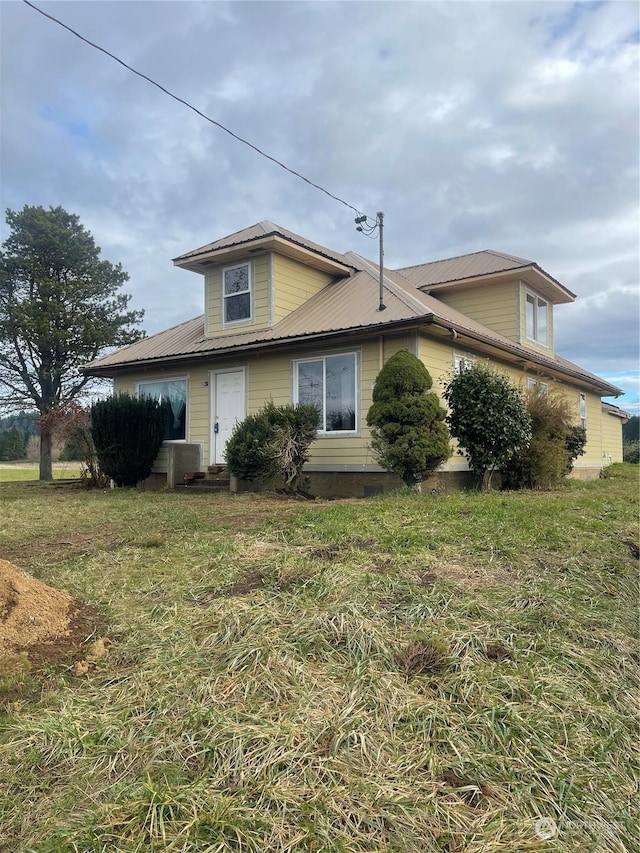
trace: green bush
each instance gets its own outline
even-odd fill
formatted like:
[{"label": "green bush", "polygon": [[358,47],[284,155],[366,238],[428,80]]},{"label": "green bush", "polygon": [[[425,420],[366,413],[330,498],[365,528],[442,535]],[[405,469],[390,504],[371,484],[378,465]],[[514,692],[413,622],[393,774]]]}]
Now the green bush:
[{"label": "green bush", "polygon": [[485,364],[473,364],[452,377],[446,386],[444,395],[450,407],[450,412],[447,418],[452,435],[457,439],[469,462],[478,482],[485,488],[489,488],[493,471],[503,466],[519,451],[527,447],[531,439],[531,420],[520,389],[513,385],[507,377]]},{"label": "green bush", "polygon": [[299,490],[303,467],[309,456],[309,447],[316,436],[320,418],[317,408],[310,404],[287,405],[278,407],[270,400],[259,412],[249,415],[236,426],[226,446],[225,458],[231,474],[245,480],[265,482],[281,475],[286,491],[295,492]]},{"label": "green bush", "polygon": [[385,364],[377,377],[373,392],[373,403],[367,414],[367,423],[371,429],[372,438],[371,447],[377,459],[385,469],[398,475],[408,487],[413,487],[424,480],[451,456],[450,437],[445,423],[446,411],[440,406],[437,396],[431,392],[432,379],[424,364],[415,356],[407,351],[401,351],[394,354]]},{"label": "green bush", "polygon": [[164,439],[166,407],[150,397],[134,398],[124,393],[93,404],[91,408],[91,432],[101,470],[119,486],[133,486],[148,477]]},{"label": "green bush", "polygon": [[623,458],[624,462],[636,464],[640,463],[640,442],[635,441],[624,442],[623,449]]}]

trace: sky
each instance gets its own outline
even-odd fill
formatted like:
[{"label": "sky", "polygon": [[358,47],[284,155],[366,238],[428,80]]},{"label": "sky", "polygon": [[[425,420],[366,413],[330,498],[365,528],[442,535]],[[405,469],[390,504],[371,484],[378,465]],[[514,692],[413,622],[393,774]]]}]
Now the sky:
[{"label": "sky", "polygon": [[[616,403],[632,413],[640,413],[639,392],[639,5],[635,2],[300,2],[172,2],[113,0],[109,2],[41,2],[37,5],[258,147],[364,213],[385,213],[385,266],[396,268],[490,248],[530,259],[578,295],[575,303],[555,307],[555,352],[626,390]],[[353,211],[264,158],[18,0],[0,0],[1,101],[0,202],[3,211],[28,205],[62,206],[91,231],[105,259],[121,263],[129,275],[130,308],[145,309],[144,328],[149,335],[203,312],[202,277],[172,266],[172,258],[266,218],[336,251],[353,250],[377,261],[377,245],[355,230]],[[9,233],[2,217],[0,239]]]}]

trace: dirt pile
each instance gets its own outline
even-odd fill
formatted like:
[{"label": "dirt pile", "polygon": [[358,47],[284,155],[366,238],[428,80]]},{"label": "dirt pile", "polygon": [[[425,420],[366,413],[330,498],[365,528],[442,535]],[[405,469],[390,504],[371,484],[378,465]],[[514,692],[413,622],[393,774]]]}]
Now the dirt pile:
[{"label": "dirt pile", "polygon": [[22,571],[10,562],[0,559],[0,660],[25,651],[33,664],[55,663],[80,657],[87,644],[96,639],[101,620],[96,609],[79,601],[64,591],[50,587]]}]

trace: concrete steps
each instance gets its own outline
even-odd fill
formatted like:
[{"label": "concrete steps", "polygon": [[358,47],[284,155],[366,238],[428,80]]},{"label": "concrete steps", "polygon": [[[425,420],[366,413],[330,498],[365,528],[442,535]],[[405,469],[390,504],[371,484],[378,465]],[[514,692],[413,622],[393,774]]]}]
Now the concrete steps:
[{"label": "concrete steps", "polygon": [[217,493],[230,491],[230,479],[229,474],[225,466],[221,465],[213,465],[208,467],[207,472],[199,471],[191,471],[184,474],[184,483],[175,486],[175,491],[187,491],[191,493]]}]

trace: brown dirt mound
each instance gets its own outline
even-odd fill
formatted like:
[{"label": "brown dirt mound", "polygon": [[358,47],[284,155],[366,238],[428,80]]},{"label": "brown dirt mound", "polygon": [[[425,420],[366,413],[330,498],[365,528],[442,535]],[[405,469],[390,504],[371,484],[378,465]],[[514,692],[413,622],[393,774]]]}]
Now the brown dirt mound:
[{"label": "brown dirt mound", "polygon": [[0,559],[0,660],[25,651],[36,669],[46,664],[54,664],[79,657],[86,644],[95,641],[101,621],[100,615],[96,609],[75,599],[65,591],[50,587],[22,571],[10,562]]}]

